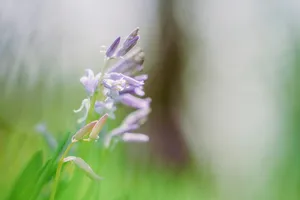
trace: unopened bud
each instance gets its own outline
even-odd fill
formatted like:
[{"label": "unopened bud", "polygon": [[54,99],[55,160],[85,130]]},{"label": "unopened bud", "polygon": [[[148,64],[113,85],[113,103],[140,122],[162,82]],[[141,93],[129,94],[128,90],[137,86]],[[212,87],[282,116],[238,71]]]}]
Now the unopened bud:
[{"label": "unopened bud", "polygon": [[91,132],[96,124],[97,124],[98,121],[93,121],[86,125],[76,132],[72,138],[73,143],[74,142],[79,140],[83,138],[83,137]]},{"label": "unopened bud", "polygon": [[119,36],[111,45],[107,50],[106,52],[106,56],[108,57],[112,57],[117,49],[119,45],[120,41],[121,38]]},{"label": "unopened bud", "polygon": [[96,140],[100,137],[98,135],[99,133],[102,129],[108,117],[108,114],[103,115],[98,121],[95,122],[97,122],[93,128],[89,136],[90,139]]}]

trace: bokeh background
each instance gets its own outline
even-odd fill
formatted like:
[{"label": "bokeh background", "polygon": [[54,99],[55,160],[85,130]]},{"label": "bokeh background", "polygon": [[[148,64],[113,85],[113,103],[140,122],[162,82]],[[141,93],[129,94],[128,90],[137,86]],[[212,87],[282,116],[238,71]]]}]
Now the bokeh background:
[{"label": "bokeh background", "polygon": [[[152,112],[142,131],[150,136],[150,142],[146,145],[120,145],[109,158],[104,167],[99,161],[96,147],[83,146],[77,153],[87,159],[92,166],[103,167],[102,174],[105,178],[101,186],[101,199],[114,200],[132,199],[143,200],[196,200],[200,199],[233,200],[250,199],[295,200],[300,198],[300,39],[300,2],[296,0],[275,0],[271,1],[247,0],[189,0],[183,1],[169,0],[143,1],[65,0],[40,1],[36,0],[0,0],[0,199],[6,199],[16,178],[35,151],[42,149],[46,159],[51,153],[43,136],[36,132],[35,125],[45,122],[49,130],[58,141],[65,134],[76,130],[76,116],[72,111],[80,105],[85,93],[79,81],[86,67],[99,71],[103,63],[103,56],[100,52],[102,45],[108,45],[118,36],[125,36],[136,27],[140,27],[140,46],[146,51],[145,71],[150,75],[145,91],[153,99]],[[62,193],[62,199],[68,199],[68,193],[79,192],[78,200],[92,182],[86,178],[82,178],[80,182],[72,181],[72,185]],[[119,118],[109,126],[116,126],[129,111],[125,108],[118,113]]]}]

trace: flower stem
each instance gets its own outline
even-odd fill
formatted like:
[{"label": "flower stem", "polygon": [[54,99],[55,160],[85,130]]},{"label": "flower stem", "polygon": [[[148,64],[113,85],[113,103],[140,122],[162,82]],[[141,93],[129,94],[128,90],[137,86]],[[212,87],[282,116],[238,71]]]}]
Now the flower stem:
[{"label": "flower stem", "polygon": [[55,196],[57,188],[59,181],[60,176],[63,164],[63,161],[66,155],[67,155],[74,143],[73,141],[72,143],[70,143],[62,155],[58,163],[57,169],[56,170],[56,174],[54,180],[53,186],[50,198],[50,200],[54,200],[55,198]]}]

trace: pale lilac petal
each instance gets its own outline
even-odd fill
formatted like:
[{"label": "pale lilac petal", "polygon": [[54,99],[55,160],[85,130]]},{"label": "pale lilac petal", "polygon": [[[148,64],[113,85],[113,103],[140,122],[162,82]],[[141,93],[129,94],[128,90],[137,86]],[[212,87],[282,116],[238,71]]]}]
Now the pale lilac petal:
[{"label": "pale lilac petal", "polygon": [[103,101],[96,101],[95,104],[95,111],[101,115],[107,113],[109,117],[109,118],[114,119],[115,119],[115,117],[114,113],[116,109],[116,106],[115,106],[113,101],[101,102]]},{"label": "pale lilac petal", "polygon": [[134,79],[138,81],[144,81],[148,79],[148,75],[146,74],[140,74],[142,75],[135,76]]},{"label": "pale lilac petal", "polygon": [[120,73],[113,72],[108,74],[104,77],[106,78],[117,81],[117,80],[124,79],[128,84],[136,86],[140,86],[144,85],[144,82],[143,81],[139,81],[131,77]]},{"label": "pale lilac petal", "polygon": [[152,110],[148,107],[144,108],[143,108],[135,111],[131,113],[123,120],[122,124],[124,124],[128,126],[131,125],[135,124],[139,124],[140,125],[144,123],[147,118],[147,117],[151,111]]},{"label": "pale lilac petal", "polygon": [[100,79],[101,74],[97,74],[96,78],[95,76],[94,78],[94,74],[92,70],[88,69],[84,70],[86,71],[86,75],[80,78],[80,81],[83,85],[85,89],[90,96],[92,96],[96,90],[97,87],[99,82],[99,77]]},{"label": "pale lilac petal", "polygon": [[121,95],[119,98],[122,103],[126,105],[134,108],[139,108],[137,109],[142,108],[149,107],[149,105],[151,101],[152,100],[148,98],[146,99],[142,99],[134,96],[130,94],[123,94],[125,95]]},{"label": "pale lilac petal", "polygon": [[80,78],[80,82],[85,86],[89,80],[86,76],[84,76]]},{"label": "pale lilac petal", "polygon": [[144,85],[144,82],[142,81],[138,81],[133,78],[122,74],[123,77],[126,82],[131,85],[136,86],[140,86]]},{"label": "pale lilac petal", "polygon": [[123,138],[121,139],[125,142],[139,142],[137,143],[144,142],[148,142],[149,140],[149,136],[145,135],[146,134],[136,133],[124,133],[121,138]]},{"label": "pale lilac petal", "polygon": [[134,90],[136,95],[140,96],[144,96],[145,94],[145,92],[140,88],[135,88],[135,90]]},{"label": "pale lilac petal", "polygon": [[126,132],[135,130],[139,128],[139,125],[137,124],[122,124],[121,126],[112,130],[109,135],[114,136],[120,135]]},{"label": "pale lilac petal", "polygon": [[120,96],[121,95],[128,93],[133,94],[140,96],[144,96],[145,94],[145,93],[141,87],[130,86],[119,92]]},{"label": "pale lilac petal", "polygon": [[85,70],[87,78],[92,79],[90,78],[94,78],[94,73],[91,69],[87,69]]}]

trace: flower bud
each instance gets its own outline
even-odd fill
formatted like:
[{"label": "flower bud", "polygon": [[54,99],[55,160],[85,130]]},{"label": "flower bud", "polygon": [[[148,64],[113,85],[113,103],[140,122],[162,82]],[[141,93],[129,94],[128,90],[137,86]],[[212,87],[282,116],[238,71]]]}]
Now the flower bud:
[{"label": "flower bud", "polygon": [[100,137],[98,135],[99,133],[102,129],[105,123],[107,118],[108,118],[108,114],[103,115],[98,121],[95,122],[97,122],[93,128],[89,136],[90,139],[96,140]]},{"label": "flower bud", "polygon": [[76,132],[72,138],[73,143],[74,142],[77,141],[81,139],[86,135],[92,131],[94,127],[97,123],[99,121],[93,121],[86,125]]},{"label": "flower bud", "polygon": [[113,56],[119,45],[120,41],[121,38],[119,36],[111,45],[107,50],[106,52],[106,56],[110,58],[111,57]]}]

